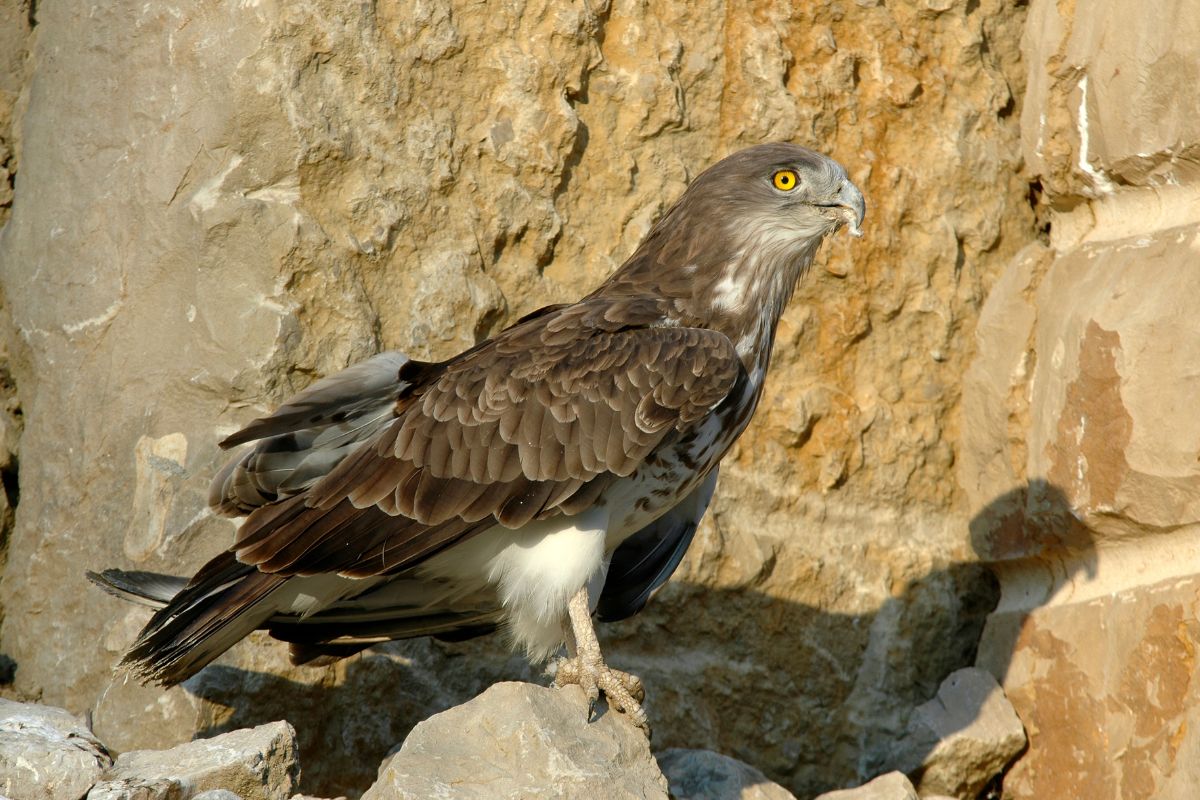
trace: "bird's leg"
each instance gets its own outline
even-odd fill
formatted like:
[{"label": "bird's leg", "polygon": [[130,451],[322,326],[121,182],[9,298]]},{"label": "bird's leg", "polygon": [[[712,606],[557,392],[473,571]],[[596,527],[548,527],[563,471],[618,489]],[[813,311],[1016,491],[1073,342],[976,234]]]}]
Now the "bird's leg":
[{"label": "bird's leg", "polygon": [[589,701],[589,718],[602,690],[611,706],[627,715],[631,722],[649,734],[647,717],[639,702],[645,695],[640,679],[633,675],[609,668],[604,662],[592,622],[588,591],[586,585],[569,600],[568,609],[573,633],[574,655],[561,661],[554,681],[556,686],[575,684],[584,689]]}]

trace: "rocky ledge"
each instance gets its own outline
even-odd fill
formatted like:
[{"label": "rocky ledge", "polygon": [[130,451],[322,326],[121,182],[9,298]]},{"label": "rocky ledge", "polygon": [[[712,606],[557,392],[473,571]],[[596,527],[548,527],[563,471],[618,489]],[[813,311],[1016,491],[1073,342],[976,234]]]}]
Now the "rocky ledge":
[{"label": "rocky ledge", "polygon": [[[655,756],[643,734],[602,706],[592,723],[585,720],[586,698],[575,686],[560,691],[523,683],[499,683],[467,703],[434,716],[416,726],[400,748],[380,765],[377,781],[363,794],[363,800],[554,797],[593,800],[672,798],[679,800],[789,800],[795,796],[754,768],[732,758],[704,750],[668,749]],[[282,721],[186,743],[166,750],[126,752],[115,757],[80,719],[61,709],[0,699],[0,794],[16,800],[283,800],[299,798],[300,768],[294,728]],[[903,770],[881,775],[863,786],[824,794],[817,800],[910,800],[940,797],[973,798],[1026,744],[1022,727],[991,675],[969,668],[947,677],[935,699],[915,710],[905,741],[897,743],[895,762]]]}]

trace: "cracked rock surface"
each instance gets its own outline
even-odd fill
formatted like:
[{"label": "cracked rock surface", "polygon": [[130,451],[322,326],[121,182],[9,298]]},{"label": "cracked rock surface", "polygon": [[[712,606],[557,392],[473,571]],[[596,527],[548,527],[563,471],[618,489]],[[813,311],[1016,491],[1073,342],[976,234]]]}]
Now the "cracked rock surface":
[{"label": "cracked rock surface", "polygon": [[80,719],[61,709],[0,699],[0,794],[15,800],[79,800],[112,762],[112,758],[104,747]]},{"label": "cracked rock surface", "polygon": [[281,721],[245,730],[239,730],[182,744],[167,750],[151,751],[147,750],[122,753],[87,794],[87,800],[183,800],[197,793],[221,790],[233,793],[244,800],[286,800],[297,791],[300,772],[295,732],[289,724]]}]

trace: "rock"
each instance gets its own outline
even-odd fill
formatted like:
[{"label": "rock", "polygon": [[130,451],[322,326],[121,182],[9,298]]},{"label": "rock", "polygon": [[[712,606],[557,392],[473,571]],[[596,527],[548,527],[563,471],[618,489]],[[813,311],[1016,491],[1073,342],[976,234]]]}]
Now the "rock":
[{"label": "rock", "polygon": [[111,764],[112,759],[104,747],[78,718],[63,709],[28,703],[20,703],[0,698],[0,794],[12,800],[78,800]]},{"label": "rock", "polygon": [[436,715],[416,726],[399,751],[382,764],[378,780],[363,796],[363,800],[422,800],[433,797],[494,799],[540,797],[576,798],[597,800],[667,797],[667,782],[655,762],[644,734],[613,712],[603,708],[598,719],[588,723],[586,698],[579,688],[552,689],[524,683],[498,683],[470,702]]},{"label": "rock", "polygon": [[[1006,796],[1024,799],[1072,796],[1109,800],[1142,797],[1182,800],[1195,797],[1197,757],[1200,752],[1200,687],[1196,679],[1195,642],[1200,640],[1200,624],[1193,613],[1200,585],[1198,577],[1174,577],[1143,585],[1129,585],[1131,575],[1150,574],[1167,566],[1163,561],[1197,558],[1194,548],[1135,548],[1115,558],[1102,557],[1093,577],[1069,562],[1057,569],[1068,569],[1053,591],[1063,597],[1023,615],[1017,607],[998,616],[990,628],[981,657],[998,664],[994,652],[1010,650],[1004,688],[1029,733],[1030,746],[1003,778]],[[1023,577],[1012,586],[1042,592],[1050,588]]]},{"label": "rock", "polygon": [[[299,779],[299,767],[295,732],[287,722],[276,722],[248,730],[240,730],[190,742],[162,751],[135,751],[123,753],[88,794],[88,800],[187,800],[200,794],[231,793],[243,800],[286,800],[295,793]],[[211,795],[207,800],[224,800]]]},{"label": "rock", "polygon": [[949,795],[965,800],[975,800],[988,782],[999,773],[1025,747],[1026,739],[1023,727],[994,677],[980,668],[966,668],[951,674],[941,685],[935,698],[917,708],[910,720],[905,740],[908,758],[900,760],[919,763],[918,767],[908,767],[906,771],[919,773],[917,788],[923,797],[933,794]]},{"label": "rock", "polygon": [[891,772],[878,777],[863,785],[855,788],[839,790],[819,795],[815,800],[919,800],[918,795],[912,784],[904,774],[899,772]]},{"label": "rock", "polygon": [[1023,47],[1028,71],[1026,100],[1022,105],[1022,143],[1028,170],[1054,198],[1103,196],[1130,186],[1186,186],[1200,176],[1194,157],[1200,149],[1200,122],[1186,110],[1200,102],[1200,91],[1195,80],[1195,64],[1200,55],[1200,22],[1186,0],[1167,0],[1156,7],[1155,15],[1141,15],[1138,0],[1101,0],[1081,6],[1039,0],[1032,3]]},{"label": "rock", "polygon": [[[1015,800],[1057,796],[1186,798],[1196,793],[1192,755],[1200,746],[1192,644],[1200,634],[1194,609],[1200,551],[1194,532],[1200,520],[1200,475],[1192,443],[1200,434],[1192,400],[1200,390],[1200,339],[1190,321],[1200,285],[1194,266],[1200,225],[1156,229],[1139,192],[1130,188],[1094,203],[1126,208],[1126,220],[1100,214],[1085,236],[1031,249],[1013,264],[990,296],[978,329],[980,348],[964,389],[964,422],[979,440],[961,463],[964,486],[981,509],[975,527],[981,551],[999,562],[1003,599],[980,641],[978,664],[997,676],[1029,735],[1029,746],[1004,779],[1005,794]],[[1168,191],[1158,201],[1167,212],[1183,202]],[[1126,235],[1128,224],[1147,226],[1146,233]],[[1092,204],[1068,213],[1089,216]]]},{"label": "rock", "polygon": [[968,433],[957,468],[973,514],[977,551],[997,564],[1003,596],[980,641],[977,664],[995,675],[1028,732],[1029,746],[1003,777],[1004,796],[1013,800],[1072,796],[1100,800],[1151,797],[1172,800],[1195,797],[1200,734],[1194,643],[1200,638],[1195,602],[1200,585],[1200,464],[1195,456],[1200,424],[1194,411],[1200,387],[1200,338],[1193,319],[1200,292],[1195,256],[1200,245],[1199,125],[1185,109],[1196,97],[1197,18],[1180,3],[1166,2],[1148,17],[1130,0],[1071,5],[1037,0],[1030,5],[1025,44],[1028,92],[1022,105],[1022,145],[1039,212],[1050,235],[1011,261],[987,298],[976,329],[977,355],[963,386],[963,430]]},{"label": "rock", "polygon": [[709,751],[673,748],[658,754],[658,763],[669,783],[670,795],[677,800],[795,800],[795,796],[779,785],[770,780],[758,770],[736,759]]}]

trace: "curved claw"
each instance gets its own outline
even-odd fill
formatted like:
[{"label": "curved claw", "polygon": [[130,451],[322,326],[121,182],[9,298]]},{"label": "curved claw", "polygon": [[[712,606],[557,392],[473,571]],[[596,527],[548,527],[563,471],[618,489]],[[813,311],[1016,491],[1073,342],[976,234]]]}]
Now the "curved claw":
[{"label": "curved claw", "polygon": [[578,685],[583,689],[588,699],[588,720],[592,721],[600,692],[603,692],[611,707],[627,718],[650,738],[650,730],[647,716],[640,703],[644,700],[645,694],[644,686],[637,676],[610,668],[600,660],[595,663],[577,656],[560,660],[554,682],[554,686]]}]

